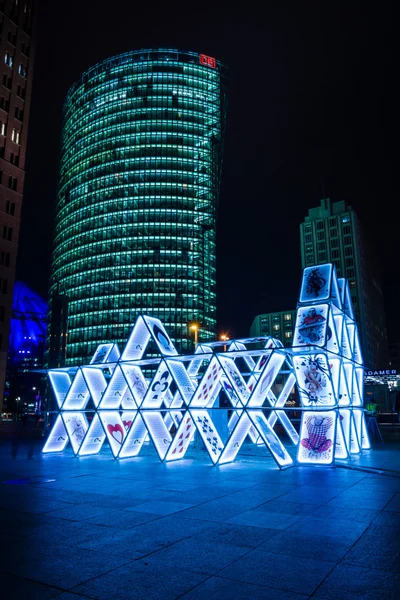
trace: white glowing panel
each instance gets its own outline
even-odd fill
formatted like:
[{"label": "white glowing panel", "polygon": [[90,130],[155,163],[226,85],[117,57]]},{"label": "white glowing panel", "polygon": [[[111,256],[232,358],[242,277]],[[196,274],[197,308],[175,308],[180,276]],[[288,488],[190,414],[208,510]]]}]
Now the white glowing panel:
[{"label": "white glowing panel", "polygon": [[180,393],[186,405],[190,405],[189,404],[196,388],[193,382],[189,376],[184,366],[181,362],[175,360],[167,359],[166,362],[168,366]]},{"label": "white glowing panel", "polygon": [[102,364],[106,362],[109,355],[114,345],[113,343],[109,343],[107,344],[103,344],[99,345],[94,354],[90,362],[90,364]]},{"label": "white glowing panel", "polygon": [[340,414],[337,423],[336,439],[335,446],[335,450],[334,459],[345,459],[349,457],[349,453],[348,451],[344,433],[343,429],[342,420]]},{"label": "white glowing panel", "polygon": [[233,359],[227,357],[220,354],[218,358],[220,363],[224,370],[225,375],[228,379],[231,385],[234,389],[236,393],[239,397],[242,404],[245,405],[250,397],[250,393],[244,380]]},{"label": "white glowing panel", "polygon": [[107,387],[107,382],[105,378],[102,370],[98,368],[86,367],[82,367],[82,372],[91,396],[95,407],[98,406]]},{"label": "white glowing panel", "polygon": [[353,398],[353,406],[360,406],[363,404],[363,400],[364,376],[364,371],[362,367],[356,367],[355,370],[355,378],[357,382],[357,386],[356,387],[357,393]]},{"label": "white glowing panel", "polygon": [[161,413],[157,411],[144,411],[141,413],[147,428],[151,439],[161,460],[163,460],[170,446],[172,439],[170,433],[166,427]]},{"label": "white glowing panel", "polygon": [[127,409],[137,406],[141,406],[142,403],[148,388],[148,385],[139,366],[131,365],[122,365],[122,372],[124,373],[130,392],[129,394],[125,394],[122,399],[122,408]]},{"label": "white glowing panel", "polygon": [[351,401],[351,396],[348,389],[347,380],[345,369],[342,362],[340,366],[339,384],[338,397],[340,406],[346,406],[350,405]]},{"label": "white glowing panel", "polygon": [[146,426],[140,414],[137,414],[137,416],[133,418],[133,421],[128,433],[127,433],[126,437],[119,454],[119,458],[135,457],[139,453],[148,434]]},{"label": "white glowing panel", "polygon": [[340,421],[346,445],[348,453],[351,446],[351,410],[347,409],[340,409],[338,419]]},{"label": "white glowing panel", "polygon": [[318,302],[329,298],[331,290],[332,264],[322,264],[324,265],[315,266],[304,269],[300,296],[300,302],[303,303]]},{"label": "white glowing panel", "polygon": [[[293,443],[297,444],[299,440],[299,435],[288,417],[284,411],[273,411],[268,418],[268,423],[272,429],[275,425],[277,420],[279,419],[286,432]],[[281,391],[277,400],[272,404],[276,408],[283,407],[286,403],[290,393],[296,381],[295,375],[291,372]]]},{"label": "white glowing panel", "polygon": [[268,360],[272,353],[272,350],[266,350],[268,351],[264,351],[262,355],[260,356],[258,360],[255,368],[255,372],[261,372],[263,369]]},{"label": "white glowing panel", "polygon": [[351,404],[353,401],[353,386],[354,370],[354,366],[352,362],[347,360],[343,361],[343,368],[345,372],[348,390],[349,396],[349,403]]},{"label": "white glowing panel", "polygon": [[221,387],[224,391],[230,402],[233,407],[237,406],[238,404],[242,405],[242,403],[241,403],[238,395],[234,388],[231,384],[226,376],[221,376],[220,381]]},{"label": "white glowing panel", "polygon": [[213,463],[217,463],[220,456],[224,448],[224,445],[219,435],[209,414],[206,410],[190,410],[191,414],[209,455]]},{"label": "white glowing panel", "polygon": [[219,459],[219,464],[225,464],[234,460],[251,428],[253,428],[253,424],[245,412],[241,411],[235,411],[237,419],[236,425],[231,434]]},{"label": "white glowing panel", "polygon": [[326,354],[322,353],[317,354],[301,355],[294,355],[293,359],[299,394],[302,405],[306,407],[315,406],[334,406],[336,402],[335,395],[330,376],[330,368]]},{"label": "white glowing panel", "polygon": [[160,320],[146,316],[142,316],[151,333],[152,337],[156,343],[160,352],[164,356],[174,356],[179,355],[175,348],[164,327]]},{"label": "white glowing panel", "polygon": [[172,378],[166,363],[162,360],[151,382],[142,404],[142,408],[159,408],[167,391],[172,380]]},{"label": "white glowing panel", "polygon": [[280,353],[273,353],[264,364],[263,369],[251,395],[248,405],[250,407],[261,407],[268,398],[268,395],[274,382],[285,359],[284,355]]},{"label": "white glowing panel", "polygon": [[219,380],[223,371],[221,366],[217,359],[213,357],[204,374],[190,404],[191,407],[203,407],[207,406],[210,400],[210,397],[213,397],[213,393],[215,389],[219,384]]},{"label": "white glowing panel", "polygon": [[332,314],[332,310],[331,307],[328,311],[328,323],[326,331],[326,349],[330,352],[334,352],[332,353],[338,354],[340,350],[340,347],[336,330],[336,326]]},{"label": "white glowing panel", "polygon": [[82,373],[82,369],[78,369],[76,373],[63,405],[63,410],[82,410],[85,408],[88,401],[90,397],[90,394]]},{"label": "white glowing panel", "polygon": [[68,373],[64,371],[49,371],[48,373],[51,385],[59,408],[61,408],[67,394],[71,386],[71,379]]},{"label": "white glowing panel", "polygon": [[87,431],[89,427],[87,419],[85,414],[81,412],[69,411],[65,411],[62,415],[65,427],[67,431],[69,439],[71,443],[73,451],[76,455],[78,453]]},{"label": "white glowing panel", "polygon": [[98,453],[102,447],[106,438],[106,435],[102,426],[99,418],[98,413],[94,413],[93,417],[86,435],[81,446],[79,450],[79,456],[92,455]]},{"label": "white glowing panel", "polygon": [[321,304],[319,305],[302,307],[298,307],[293,346],[310,346],[310,345],[323,347],[326,343],[327,339],[331,337],[331,332],[327,332],[328,304]]},{"label": "white glowing panel", "polygon": [[277,463],[281,467],[286,467],[292,465],[293,461],[289,454],[269,424],[265,416],[261,410],[249,410],[248,414],[254,425]]},{"label": "white glowing panel", "polygon": [[[251,421],[250,427],[248,433],[250,440],[255,444],[260,445],[264,443],[261,437],[258,433]],[[228,430],[232,433],[239,419],[239,411],[233,411],[231,416],[228,422]],[[230,442],[230,437],[227,443],[228,445]]]},{"label": "white glowing panel", "polygon": [[343,332],[342,335],[341,352],[344,358],[351,359],[352,359],[352,353],[348,330],[346,322],[344,322]]},{"label": "white glowing panel", "polygon": [[189,412],[187,410],[184,414],[179,427],[169,449],[165,458],[167,461],[174,460],[184,457],[190,443],[196,430],[193,420]]},{"label": "white glowing panel", "polygon": [[100,411],[98,413],[108,440],[113,456],[117,458],[126,437],[126,431],[119,412],[117,411]]},{"label": "white glowing panel", "polygon": [[354,415],[353,411],[351,411],[350,420],[350,432],[351,436],[350,443],[350,450],[351,454],[358,454],[361,450],[360,446],[360,442],[355,422]]},{"label": "white glowing panel", "polygon": [[255,368],[256,364],[253,358],[249,355],[245,353],[247,349],[245,345],[246,344],[244,344],[240,342],[235,342],[229,346],[228,351],[239,350],[239,351],[243,351],[243,358],[249,369],[252,370]]},{"label": "white glowing panel", "polygon": [[353,411],[355,428],[357,432],[357,438],[362,449],[370,449],[370,442],[366,426],[364,410],[362,409],[356,409]]},{"label": "white glowing panel", "polygon": [[300,442],[297,457],[298,462],[305,464],[332,464],[334,457],[335,444],[336,422],[336,411],[324,411],[312,412],[307,411],[302,413],[300,433]]},{"label": "white glowing panel", "polygon": [[58,415],[53,426],[44,446],[42,452],[45,453],[55,452],[59,452],[64,450],[68,442],[68,435],[63,421],[61,415]]},{"label": "white glowing panel", "polygon": [[138,359],[142,358],[150,339],[150,333],[142,317],[139,317],[135,323],[133,330],[131,334],[121,357],[122,361],[138,360]]}]

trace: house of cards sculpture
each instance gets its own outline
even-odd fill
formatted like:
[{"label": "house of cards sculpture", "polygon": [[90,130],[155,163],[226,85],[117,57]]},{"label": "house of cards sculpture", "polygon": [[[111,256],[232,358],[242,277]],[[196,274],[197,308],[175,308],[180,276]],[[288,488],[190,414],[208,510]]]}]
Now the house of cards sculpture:
[{"label": "house of cards sculpture", "polygon": [[[89,365],[49,370],[48,375],[57,405],[53,426],[43,449],[44,453],[63,451],[70,441],[75,456],[98,454],[103,446],[108,446],[114,458],[136,457],[147,443],[153,443],[160,460],[170,461],[183,459],[198,433],[213,464],[223,464],[234,460],[244,443],[265,444],[280,469],[298,463],[329,465],[370,447],[362,405],[363,368],[357,328],[353,315],[347,281],[337,278],[333,265],[326,264],[304,269],[298,308],[293,348],[284,348],[278,340],[268,337],[199,344],[194,355],[179,356],[161,321],[148,316],[139,316],[122,355],[116,344],[103,344],[98,347]],[[290,417],[294,408],[286,405],[294,388],[297,388],[301,417],[299,431],[294,427]],[[282,434],[277,435],[276,424]]]}]

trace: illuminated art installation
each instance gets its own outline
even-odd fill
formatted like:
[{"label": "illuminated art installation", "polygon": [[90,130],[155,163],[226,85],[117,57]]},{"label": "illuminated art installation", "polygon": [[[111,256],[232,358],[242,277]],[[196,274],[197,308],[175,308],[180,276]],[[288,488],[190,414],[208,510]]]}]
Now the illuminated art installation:
[{"label": "illuminated art installation", "polygon": [[[304,269],[293,347],[285,349],[279,340],[269,337],[240,339],[227,342],[200,343],[194,355],[179,356],[160,320],[147,316],[138,317],[122,356],[116,344],[103,344],[98,347],[89,365],[79,367],[49,370],[48,374],[59,410],[43,450],[44,453],[63,451],[70,440],[74,454],[81,456],[97,454],[107,440],[114,458],[136,457],[147,440],[153,443],[160,460],[171,461],[184,458],[197,431],[214,465],[234,461],[245,439],[267,447],[280,469],[297,463],[331,465],[336,458],[342,460],[370,447],[362,405],[363,387],[363,366],[357,328],[353,315],[348,284],[344,279],[338,279],[331,263]],[[290,419],[294,409],[286,404],[295,385],[302,405],[295,411],[301,413],[299,434]],[[274,430],[279,421],[290,442],[289,452]],[[151,357],[145,352],[151,350]]]}]

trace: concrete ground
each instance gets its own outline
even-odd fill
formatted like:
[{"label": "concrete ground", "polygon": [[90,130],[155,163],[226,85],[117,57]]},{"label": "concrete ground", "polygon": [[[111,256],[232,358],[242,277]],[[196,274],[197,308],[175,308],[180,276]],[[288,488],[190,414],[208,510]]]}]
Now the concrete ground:
[{"label": "concrete ground", "polygon": [[309,598],[344,599],[399,599],[400,592],[400,442],[388,440],[351,461],[352,469],[296,467],[280,472],[266,452],[248,445],[235,463],[213,468],[201,450],[193,450],[189,459],[173,464],[160,464],[150,445],[138,458],[114,461],[106,449],[96,457],[74,458],[70,450],[62,454],[42,456],[40,452],[43,439],[33,425],[22,430],[20,424],[4,426],[0,436],[0,534],[2,546],[0,569],[0,596],[6,600],[81,600],[85,598],[107,600],[201,598],[297,600]]}]

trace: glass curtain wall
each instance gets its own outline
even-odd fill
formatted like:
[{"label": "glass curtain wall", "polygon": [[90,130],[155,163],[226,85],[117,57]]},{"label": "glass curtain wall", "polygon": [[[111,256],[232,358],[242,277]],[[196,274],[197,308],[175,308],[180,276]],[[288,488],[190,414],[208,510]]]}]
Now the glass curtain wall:
[{"label": "glass curtain wall", "polygon": [[160,318],[180,351],[193,350],[193,339],[188,326],[194,321],[200,324],[199,340],[209,339],[215,336],[216,314],[216,275],[215,254],[216,222],[226,110],[225,69],[219,62],[195,53],[164,49],[135,51],[109,59],[87,71],[69,91],[65,104],[50,295],[59,284],[69,297],[67,364],[86,363],[99,343],[117,341],[123,348],[138,314],[143,313]]}]

